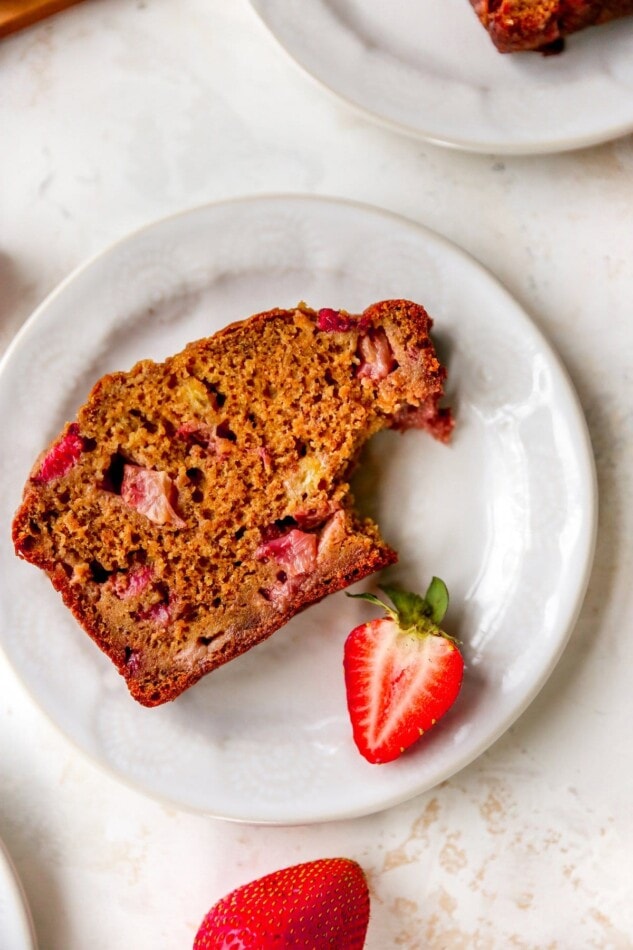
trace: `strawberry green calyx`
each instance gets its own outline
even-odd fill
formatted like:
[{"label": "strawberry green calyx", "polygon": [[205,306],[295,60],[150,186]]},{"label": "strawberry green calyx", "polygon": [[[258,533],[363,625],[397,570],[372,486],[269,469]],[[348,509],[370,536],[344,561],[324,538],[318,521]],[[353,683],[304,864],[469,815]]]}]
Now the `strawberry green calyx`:
[{"label": "strawberry green calyx", "polygon": [[414,630],[421,633],[432,633],[452,639],[439,628],[448,608],[449,600],[448,590],[444,581],[434,575],[424,597],[395,587],[385,585],[381,588],[393,604],[393,607],[371,593],[346,594],[350,597],[365,600],[384,609],[403,631]]}]

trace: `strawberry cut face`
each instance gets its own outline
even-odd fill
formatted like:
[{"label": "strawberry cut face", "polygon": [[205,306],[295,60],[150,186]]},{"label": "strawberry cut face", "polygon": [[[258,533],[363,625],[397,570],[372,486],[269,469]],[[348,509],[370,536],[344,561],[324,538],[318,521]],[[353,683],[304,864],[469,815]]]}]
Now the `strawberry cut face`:
[{"label": "strawberry cut face", "polygon": [[[443,615],[444,606],[433,602],[432,586],[427,593],[429,600],[395,591],[390,594],[397,606],[395,610],[384,605],[388,611],[388,616],[362,624],[351,632],[345,644],[344,663],[348,708],[352,724],[354,740],[361,754],[371,763],[380,764],[392,761],[397,758],[435,724],[455,702],[461,687],[464,663],[457,645],[441,631],[433,617]],[[376,603],[381,603],[370,595],[360,595]]]}]

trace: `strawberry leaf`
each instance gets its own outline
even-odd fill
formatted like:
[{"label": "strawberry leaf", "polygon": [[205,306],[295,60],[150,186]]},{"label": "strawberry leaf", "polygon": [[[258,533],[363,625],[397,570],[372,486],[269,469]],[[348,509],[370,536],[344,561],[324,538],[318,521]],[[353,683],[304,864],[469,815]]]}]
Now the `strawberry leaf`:
[{"label": "strawberry leaf", "polygon": [[382,589],[393,604],[393,608],[371,593],[347,594],[348,597],[361,599],[383,608],[399,625],[404,630],[414,627],[431,632],[440,632],[428,629],[429,623],[436,626],[440,624],[444,617],[448,608],[449,598],[447,587],[441,579],[434,576],[424,597],[392,586],[382,585]]},{"label": "strawberry leaf", "polygon": [[398,614],[398,622],[402,629],[423,625],[432,615],[425,599],[414,593],[408,592],[395,587],[387,586],[382,586],[382,589],[392,601]]},{"label": "strawberry leaf", "polygon": [[394,609],[374,595],[370,593],[357,593],[359,594],[346,593],[347,596],[354,599],[362,599],[382,608],[387,611],[387,613],[395,619],[397,619]]},{"label": "strawberry leaf", "polygon": [[424,599],[428,609],[427,616],[435,623],[440,625],[447,611],[449,602],[449,594],[445,583],[439,578],[434,576],[428,588]]}]

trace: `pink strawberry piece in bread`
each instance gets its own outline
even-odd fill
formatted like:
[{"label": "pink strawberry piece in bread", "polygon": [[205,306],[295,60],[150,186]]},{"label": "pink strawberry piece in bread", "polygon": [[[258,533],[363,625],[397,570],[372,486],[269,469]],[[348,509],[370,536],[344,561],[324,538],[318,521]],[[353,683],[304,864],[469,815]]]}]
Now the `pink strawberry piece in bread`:
[{"label": "pink strawberry piece in bread", "polygon": [[272,559],[281,569],[277,576],[277,583],[266,591],[266,596],[279,610],[283,610],[289,599],[299,591],[304,580],[309,578],[314,572],[317,564],[318,538],[316,534],[294,529],[281,536],[264,542],[255,550],[255,557],[259,560],[267,561]]},{"label": "pink strawberry piece in bread", "polygon": [[233,891],[214,905],[205,917],[194,940],[193,950],[282,950],[292,948],[296,950],[362,950],[368,929],[370,900],[367,884],[362,870],[356,862],[345,858],[327,858],[292,866],[257,879]]},{"label": "pink strawberry piece in bread", "polygon": [[39,471],[33,480],[40,483],[46,483],[62,477],[67,474],[77,461],[85,448],[85,441],[79,433],[79,427],[76,423],[72,423],[68,427],[66,432],[60,440],[56,442],[43,458]]},{"label": "pink strawberry piece in bread", "polygon": [[259,559],[272,559],[285,569],[289,576],[294,576],[309,573],[315,569],[317,553],[317,535],[294,529],[281,537],[264,542],[255,550],[255,557]]},{"label": "pink strawberry piece in bread", "polygon": [[351,632],[345,644],[344,663],[348,707],[356,745],[363,756],[373,764],[387,763],[397,758],[435,724],[455,702],[461,687],[464,663],[456,642],[439,628],[448,605],[448,593],[443,582],[434,577],[424,598],[393,588],[382,587],[395,605],[394,609],[370,594],[353,595],[385,608],[388,616],[362,624]]},{"label": "pink strawberry piece in bread", "polygon": [[358,320],[348,313],[331,309],[325,308],[319,311],[317,317],[317,329],[327,332],[348,332],[355,328],[359,333],[359,339],[360,365],[358,371],[358,377],[367,377],[375,381],[383,380],[392,370],[396,362],[386,334],[382,329],[370,329],[362,318]]},{"label": "pink strawberry piece in bread", "polygon": [[361,363],[358,372],[358,377],[367,377],[372,380],[379,381],[387,377],[395,365],[395,359],[387,337],[383,330],[378,329],[374,331],[369,331],[360,337],[359,344]]},{"label": "pink strawberry piece in bread", "polygon": [[190,423],[180,426],[176,432],[179,437],[193,444],[198,444],[210,452],[223,456],[231,452],[232,444],[234,440],[232,431],[225,425],[203,425]]},{"label": "pink strawberry piece in bread", "polygon": [[317,328],[322,331],[329,332],[346,332],[352,329],[356,324],[353,317],[348,313],[328,308],[322,308],[317,315]]},{"label": "pink strawberry piece in bread", "polygon": [[115,594],[120,600],[127,600],[139,597],[149,585],[153,577],[153,569],[148,565],[140,565],[126,572],[113,575],[109,581]]},{"label": "pink strawberry piece in bread", "polygon": [[121,489],[121,497],[124,502],[156,524],[172,524],[177,527],[186,528],[186,523],[181,519],[172,506],[170,499],[174,492],[174,487],[167,473],[131,465],[124,465]]},{"label": "pink strawberry piece in bread", "polygon": [[167,627],[172,619],[172,612],[169,603],[161,602],[139,612],[138,619],[151,621],[160,627]]}]

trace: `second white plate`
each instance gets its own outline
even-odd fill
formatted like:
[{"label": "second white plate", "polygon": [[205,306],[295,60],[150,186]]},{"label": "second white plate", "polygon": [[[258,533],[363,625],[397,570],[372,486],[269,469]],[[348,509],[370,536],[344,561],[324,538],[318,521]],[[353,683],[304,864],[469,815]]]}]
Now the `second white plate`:
[{"label": "second white plate", "polygon": [[34,950],[35,946],[34,930],[30,913],[22,887],[14,867],[5,846],[0,840],[0,949],[5,950]]},{"label": "second white plate", "polygon": [[129,368],[141,356],[159,359],[255,310],[306,302],[358,311],[379,298],[408,297],[423,303],[436,318],[436,341],[449,369],[448,395],[458,417],[454,440],[447,448],[418,431],[381,433],[369,444],[355,492],[401,557],[390,578],[413,590],[424,591],[433,573],[445,578],[453,597],[446,628],[463,642],[467,668],[462,695],[447,717],[409,753],[388,766],[371,766],[361,758],[352,742],[342,674],[343,643],[348,632],[375,611],[338,593],[298,616],[265,643],[213,673],[173,703],[151,710],[136,705],[113,667],[76,624],[43,574],[16,558],[6,530],[0,541],[0,642],[37,702],[79,747],[129,783],[178,805],[227,818],[291,823],[343,818],[379,810],[426,790],[473,760],[510,725],[542,686],[566,643],[582,600],[593,551],[595,503],[592,459],[583,418],[566,376],[552,350],[521,309],[486,271],[445,240],[413,223],[370,208],[320,199],[286,197],[244,200],[200,208],[160,222],[127,238],[72,275],[38,310],[15,341],[0,371],[0,405],[6,450],[0,457],[2,522],[8,526],[34,458],[84,400],[94,380],[107,371]]},{"label": "second white plate", "polygon": [[633,131],[633,16],[570,36],[563,54],[547,57],[534,53],[508,55],[497,52],[467,0],[393,0],[371,3],[361,0],[250,0],[267,26],[298,64],[329,89],[362,110],[399,129],[434,142],[480,152],[521,154],[567,150],[603,141]]}]

